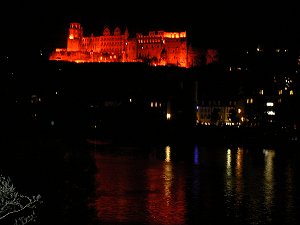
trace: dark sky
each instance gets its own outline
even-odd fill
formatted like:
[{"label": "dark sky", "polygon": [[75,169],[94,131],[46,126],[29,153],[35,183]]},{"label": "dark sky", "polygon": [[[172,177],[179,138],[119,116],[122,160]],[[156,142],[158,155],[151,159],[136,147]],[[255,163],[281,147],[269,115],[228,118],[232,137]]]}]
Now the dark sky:
[{"label": "dark sky", "polygon": [[[85,1],[53,0],[35,1],[31,2],[18,0],[5,3],[6,15],[2,13],[0,18],[3,24],[2,38],[8,43],[3,48],[15,49],[21,46],[28,48],[46,48],[65,47],[69,23],[75,21],[81,23],[84,29],[84,34],[87,36],[93,33],[97,35],[101,33],[105,24],[111,27],[119,25],[122,29],[127,26],[131,34],[136,32],[162,29],[167,31],[186,30],[193,45],[201,47],[213,47],[262,42],[270,44],[288,44],[300,42],[300,14],[297,6],[284,2],[263,4],[260,2],[240,1],[240,3],[232,3],[221,1],[206,2],[189,0],[181,1],[144,1],[134,2],[100,1],[93,0]],[[18,45],[11,44],[18,43]]]}]

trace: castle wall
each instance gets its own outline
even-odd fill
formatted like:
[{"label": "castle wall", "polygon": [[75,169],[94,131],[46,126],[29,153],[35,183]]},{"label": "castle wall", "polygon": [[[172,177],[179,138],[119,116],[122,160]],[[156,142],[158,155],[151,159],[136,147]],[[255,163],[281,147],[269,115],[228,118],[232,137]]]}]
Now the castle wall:
[{"label": "castle wall", "polygon": [[58,50],[52,53],[49,59],[52,60],[57,60],[81,62],[127,62],[146,61],[153,65],[173,65],[181,67],[187,67],[191,65],[188,61],[188,49],[187,45],[186,32],[175,32],[151,31],[146,35],[138,33],[135,38],[129,38],[128,29],[125,30],[124,34],[122,34],[120,28],[116,27],[113,32],[107,27],[105,27],[101,36],[83,36],[83,29],[79,23],[71,23],[69,29],[69,34],[67,42],[67,48]]},{"label": "castle wall", "polygon": [[178,38],[167,38],[165,44],[167,52],[167,60],[168,64],[182,67],[186,67],[187,65],[187,43],[186,39]]}]

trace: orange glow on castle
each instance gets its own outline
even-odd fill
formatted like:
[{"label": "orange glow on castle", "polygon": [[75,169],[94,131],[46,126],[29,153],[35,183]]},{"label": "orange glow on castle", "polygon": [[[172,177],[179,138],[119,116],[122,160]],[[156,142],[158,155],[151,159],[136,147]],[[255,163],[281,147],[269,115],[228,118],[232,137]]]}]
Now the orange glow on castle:
[{"label": "orange glow on castle", "polygon": [[121,28],[117,27],[112,30],[108,27],[104,27],[102,35],[98,36],[92,35],[88,37],[83,35],[83,28],[80,23],[71,23],[69,29],[66,48],[58,48],[50,54],[49,60],[57,60],[75,62],[142,62],[146,62],[154,66],[159,65],[164,66],[168,65],[188,68],[194,66],[195,60],[193,59],[195,56],[195,52],[188,45],[186,31],[178,32],[152,31],[145,35],[141,33],[136,33],[134,37],[130,37],[127,27],[122,33]]}]

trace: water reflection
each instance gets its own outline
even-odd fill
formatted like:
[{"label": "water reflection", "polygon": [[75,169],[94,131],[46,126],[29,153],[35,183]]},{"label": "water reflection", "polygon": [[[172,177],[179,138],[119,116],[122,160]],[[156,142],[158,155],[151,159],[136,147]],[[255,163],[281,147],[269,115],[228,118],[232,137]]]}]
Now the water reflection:
[{"label": "water reflection", "polygon": [[[225,191],[224,189],[225,196],[225,200],[226,208],[228,216],[232,216],[229,214],[234,213],[233,217],[239,217],[241,208],[243,206],[244,196],[244,183],[243,170],[244,150],[238,146],[237,150],[229,149],[228,148],[226,152],[225,179]],[[233,211],[232,212],[232,208],[233,207],[237,210]]]},{"label": "water reflection", "polygon": [[240,148],[237,149],[236,158],[236,166],[235,170],[236,182],[236,201],[237,207],[241,206],[243,203],[243,197],[244,193],[243,189],[244,185],[243,172],[243,164],[244,154],[244,150]]},{"label": "water reflection", "polygon": [[98,219],[103,223],[130,223],[146,224],[179,225],[185,224],[186,205],[185,192],[185,180],[184,171],[180,168],[173,165],[171,155],[171,147],[167,145],[164,149],[164,160],[154,159],[151,152],[151,159],[137,161],[131,156],[124,155],[121,157],[106,156],[96,153],[95,159],[97,164],[96,185],[97,186],[95,204]]},{"label": "water reflection", "polygon": [[170,156],[171,150],[170,146],[166,146],[165,151],[166,155],[165,160],[165,162],[163,166],[164,170],[163,169],[164,193],[164,198],[167,205],[171,204],[170,203],[171,197],[171,188],[173,176],[172,166],[171,162],[171,158]]},{"label": "water reflection", "polygon": [[273,163],[275,155],[275,150],[267,149],[263,149],[265,163],[264,174],[264,192],[265,200],[264,204],[266,209],[266,219],[269,221],[271,221],[271,214],[273,205],[274,191],[274,181],[273,176],[274,178],[274,172]]},{"label": "water reflection", "polygon": [[[185,224],[186,203],[185,196],[185,186],[184,175],[182,171],[177,169],[175,172],[171,160],[171,147],[166,145],[165,150],[165,159],[163,163],[159,163],[155,168],[151,167],[147,168],[147,185],[149,192],[147,196],[147,210],[149,217],[149,223],[152,224],[176,225]],[[161,171],[163,172],[161,175]]]},{"label": "water reflection", "polygon": [[96,180],[96,192],[95,207],[97,211],[97,217],[102,222],[138,222],[143,220],[142,214],[138,211],[143,210],[144,204],[143,194],[144,184],[144,180],[143,171],[137,170],[135,164],[135,159],[123,157],[103,156],[96,152],[96,163],[97,167]]},{"label": "water reflection", "polygon": [[233,224],[273,224],[278,221],[282,224],[291,225],[299,221],[297,211],[299,207],[299,194],[296,190],[297,171],[295,163],[296,159],[292,157],[285,163],[281,155],[277,156],[278,152],[272,149],[257,149],[252,151],[243,147],[214,149],[201,146],[201,152],[198,145],[187,148],[178,149],[178,146],[169,145],[159,147],[149,151],[129,152],[111,150],[111,153],[96,152],[95,159],[97,170],[95,177],[96,187],[96,193],[93,206],[97,212],[97,220],[104,224],[137,224],[162,225],[218,224],[219,220]]},{"label": "water reflection", "polygon": [[45,199],[43,212],[38,215],[38,224],[50,225],[59,220],[64,224],[138,225],[190,225],[239,224],[248,225],[263,224],[270,225],[274,224],[291,225],[300,224],[300,202],[299,149],[272,149],[236,147],[227,148],[197,145],[179,146],[173,145],[150,148],[116,148],[112,147],[106,151],[94,148],[90,151],[77,145],[62,145],[56,141],[41,143],[33,148],[30,143],[3,148],[0,159],[2,172],[12,176],[18,187],[23,188],[31,192],[40,192]]},{"label": "water reflection", "polygon": [[226,156],[226,170],[225,181],[225,199],[227,206],[228,210],[229,209],[231,208],[231,204],[233,196],[233,185],[232,168],[232,153],[231,149],[227,149]]},{"label": "water reflection", "polygon": [[194,164],[197,165],[199,164],[199,152],[198,145],[195,145],[194,150]]},{"label": "water reflection", "polygon": [[291,163],[289,162],[286,169],[286,185],[285,183],[286,189],[286,194],[285,199],[286,197],[286,210],[285,214],[287,215],[287,219],[290,224],[294,223],[295,224],[296,224],[295,217],[296,219],[296,214],[299,213],[295,211],[295,201],[294,196],[296,196],[295,189],[293,183],[295,179],[294,174],[294,172]]},{"label": "water reflection", "polygon": [[170,146],[166,146],[165,149],[165,160],[166,162],[170,162],[171,160],[171,150]]}]

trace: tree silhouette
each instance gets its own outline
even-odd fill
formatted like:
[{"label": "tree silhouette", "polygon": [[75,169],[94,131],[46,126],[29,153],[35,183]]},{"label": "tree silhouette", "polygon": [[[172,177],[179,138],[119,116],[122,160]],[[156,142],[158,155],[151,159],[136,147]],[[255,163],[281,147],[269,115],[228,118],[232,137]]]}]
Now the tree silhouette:
[{"label": "tree silhouette", "polygon": [[40,195],[29,197],[18,193],[15,188],[11,181],[11,179],[0,174],[0,221],[9,215],[14,214],[16,214],[26,209],[32,209],[36,208],[37,204],[41,203],[41,197]]}]

